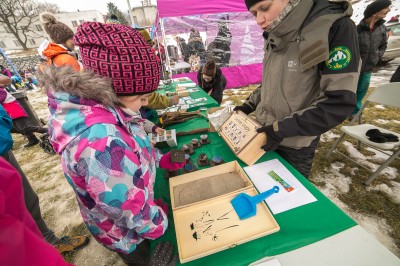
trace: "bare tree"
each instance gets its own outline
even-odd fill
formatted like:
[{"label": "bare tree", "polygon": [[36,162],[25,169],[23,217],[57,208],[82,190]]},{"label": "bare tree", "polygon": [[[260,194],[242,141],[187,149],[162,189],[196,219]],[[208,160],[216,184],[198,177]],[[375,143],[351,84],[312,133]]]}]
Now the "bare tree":
[{"label": "bare tree", "polygon": [[28,50],[27,45],[28,39],[41,37],[33,27],[33,23],[38,22],[38,15],[40,12],[47,11],[55,13],[58,12],[58,6],[53,4],[45,3],[40,3],[33,0],[2,0],[2,2],[0,5],[0,24],[5,28],[7,32],[13,35],[21,45],[24,50]]}]

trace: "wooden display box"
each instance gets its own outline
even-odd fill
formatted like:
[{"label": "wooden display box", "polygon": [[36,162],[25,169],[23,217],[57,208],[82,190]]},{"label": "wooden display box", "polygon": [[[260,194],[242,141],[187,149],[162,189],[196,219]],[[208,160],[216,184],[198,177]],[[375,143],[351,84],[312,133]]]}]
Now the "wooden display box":
[{"label": "wooden display box", "polygon": [[220,135],[235,154],[236,156],[248,165],[252,165],[266,152],[260,147],[266,144],[267,137],[265,133],[257,133],[256,129],[262,126],[258,122],[240,111],[234,111],[229,119],[222,124],[222,126],[217,130]]},{"label": "wooden display box", "polygon": [[234,197],[243,192],[253,196],[258,194],[252,183],[237,162],[235,161],[206,169],[174,177],[169,180],[172,207],[179,253],[180,262],[185,263],[238,245],[278,231],[280,228],[265,203],[257,203],[257,215],[241,221],[230,203]]}]

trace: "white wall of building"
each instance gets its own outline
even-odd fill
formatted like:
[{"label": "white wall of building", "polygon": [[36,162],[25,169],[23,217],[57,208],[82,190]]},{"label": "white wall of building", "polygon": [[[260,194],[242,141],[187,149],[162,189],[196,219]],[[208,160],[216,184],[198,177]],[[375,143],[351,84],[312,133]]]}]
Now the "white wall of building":
[{"label": "white wall of building", "polygon": [[[68,12],[55,14],[56,19],[68,25],[75,33],[77,28],[77,27],[85,21],[93,21],[104,22],[103,16],[100,12],[92,10],[93,11]],[[30,37],[28,37],[27,48],[38,48],[41,43],[46,39],[51,40],[45,31],[39,17],[36,17],[33,21],[29,35],[33,35]],[[0,46],[4,51],[11,50],[18,50],[23,48],[18,42],[16,38],[13,34],[9,33],[4,24],[0,24]]]},{"label": "white wall of building", "polygon": [[149,6],[136,7],[132,9],[133,24],[138,25],[141,27],[150,26],[151,26],[155,23],[157,10],[155,5],[151,5]]}]

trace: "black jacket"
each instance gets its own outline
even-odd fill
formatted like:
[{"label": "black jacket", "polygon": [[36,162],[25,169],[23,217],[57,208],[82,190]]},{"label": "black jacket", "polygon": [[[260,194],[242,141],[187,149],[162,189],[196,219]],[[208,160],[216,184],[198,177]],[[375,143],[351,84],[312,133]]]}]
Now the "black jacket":
[{"label": "black jacket", "polygon": [[360,54],[362,61],[361,73],[366,72],[371,72],[381,59],[387,47],[387,30],[384,24],[385,20],[380,20],[375,24],[372,33],[369,27],[363,20],[357,26]]},{"label": "black jacket", "polygon": [[216,76],[210,82],[206,82],[202,77],[202,68],[199,70],[197,76],[198,84],[207,94],[211,89],[212,91],[210,96],[215,100],[219,103],[217,104],[221,104],[223,95],[223,90],[225,89],[227,81],[220,68],[216,66]]}]

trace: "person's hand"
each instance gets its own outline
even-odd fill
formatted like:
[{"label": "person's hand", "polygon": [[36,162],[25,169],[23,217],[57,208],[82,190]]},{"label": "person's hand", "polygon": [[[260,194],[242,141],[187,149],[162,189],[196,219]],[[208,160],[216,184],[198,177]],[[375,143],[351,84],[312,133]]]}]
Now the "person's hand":
[{"label": "person's hand", "polygon": [[267,136],[267,141],[265,145],[261,146],[261,148],[267,152],[267,151],[271,151],[276,150],[283,139],[283,137],[279,136],[278,132],[275,132],[272,125],[267,125],[269,126],[264,126],[257,129],[256,131],[259,133],[260,133],[264,132]]},{"label": "person's hand", "polygon": [[178,256],[173,254],[174,250],[174,248],[168,241],[166,242],[158,242],[150,258],[149,266],[174,266],[176,265],[178,260]]},{"label": "person's hand", "polygon": [[168,212],[169,212],[168,208],[168,204],[164,203],[161,198],[156,199],[154,200],[155,204],[161,208],[165,213],[168,217]]},{"label": "person's hand", "polygon": [[173,95],[170,99],[171,106],[176,105],[180,102],[179,101],[180,97],[176,95],[174,97]]},{"label": "person's hand", "polygon": [[160,168],[174,171],[184,167],[185,163],[186,162],[178,163],[172,163],[171,160],[171,152],[169,152],[165,154],[161,157],[159,164]]},{"label": "person's hand", "polygon": [[162,135],[163,134],[165,130],[159,127],[158,126],[155,130],[155,133],[159,134],[157,135]]},{"label": "person's hand", "polygon": [[237,106],[232,110],[235,111],[239,110],[241,111],[247,115],[248,115],[254,111],[251,106],[248,106],[250,105],[244,103],[242,106]]}]

